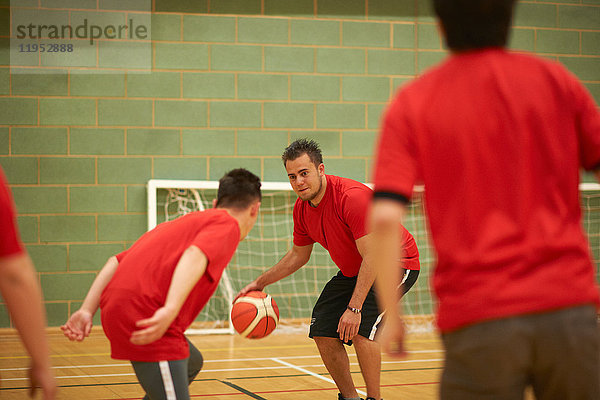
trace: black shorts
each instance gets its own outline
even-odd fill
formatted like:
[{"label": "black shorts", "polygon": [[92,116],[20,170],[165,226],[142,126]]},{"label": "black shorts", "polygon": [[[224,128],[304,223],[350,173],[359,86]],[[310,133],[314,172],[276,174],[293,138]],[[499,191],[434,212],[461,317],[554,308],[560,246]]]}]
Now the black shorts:
[{"label": "black shorts", "polygon": [[[309,337],[326,337],[339,338],[339,334],[337,331],[339,320],[345,311],[352,296],[356,285],[357,277],[346,277],[339,271],[325,286],[320,295],[313,309],[309,333]],[[359,329],[358,334],[373,341],[378,329],[382,326],[383,315],[379,310],[375,292],[373,286],[369,291],[362,306],[361,317],[361,323]],[[400,290],[401,295],[405,294],[416,281],[419,271],[411,270],[406,270]],[[352,345],[351,341],[344,344]]]}]

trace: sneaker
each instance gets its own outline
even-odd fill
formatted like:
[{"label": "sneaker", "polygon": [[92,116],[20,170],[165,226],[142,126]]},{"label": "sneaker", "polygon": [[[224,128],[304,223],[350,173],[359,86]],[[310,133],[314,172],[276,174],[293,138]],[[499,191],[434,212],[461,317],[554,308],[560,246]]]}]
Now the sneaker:
[{"label": "sneaker", "polygon": [[[342,393],[338,393],[338,400],[345,400],[345,398],[340,394]],[[359,400],[363,400],[362,398]]]}]

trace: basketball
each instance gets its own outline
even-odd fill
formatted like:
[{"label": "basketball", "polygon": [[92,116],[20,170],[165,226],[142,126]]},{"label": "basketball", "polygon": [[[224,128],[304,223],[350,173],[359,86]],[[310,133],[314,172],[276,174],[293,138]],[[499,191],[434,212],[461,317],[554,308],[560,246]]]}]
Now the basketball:
[{"label": "basketball", "polygon": [[271,333],[276,327],[279,321],[279,310],[277,304],[271,296],[261,291],[252,291],[241,297],[236,300],[232,308],[231,317],[234,329],[243,337],[247,338],[256,339],[265,337]]}]

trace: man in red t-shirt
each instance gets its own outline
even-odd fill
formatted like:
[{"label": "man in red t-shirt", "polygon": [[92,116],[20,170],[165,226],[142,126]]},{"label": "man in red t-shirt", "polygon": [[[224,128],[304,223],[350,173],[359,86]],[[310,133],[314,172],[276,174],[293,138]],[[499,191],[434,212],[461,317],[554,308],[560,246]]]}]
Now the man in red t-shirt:
[{"label": "man in red t-shirt", "polygon": [[48,400],[54,399],[56,395],[56,386],[49,356],[49,348],[45,330],[46,326],[46,315],[42,303],[42,293],[33,264],[20,240],[16,224],[16,216],[13,201],[2,168],[0,168],[0,292],[5,302],[13,323],[19,334],[27,351],[31,357],[30,378],[32,391],[41,386],[43,399]]},{"label": "man in red t-shirt", "polygon": [[[578,187],[580,167],[597,172],[600,165],[600,115],[588,92],[561,65],[529,55],[509,53],[505,47],[515,0],[433,0],[451,55],[446,61],[403,88],[389,106],[381,128],[374,173],[375,193],[371,217],[379,275],[378,284],[387,309],[395,306],[388,272],[393,268],[394,253],[399,251],[393,235],[417,180],[425,184],[427,216],[438,258],[433,283],[439,303],[437,319],[446,349],[446,360],[441,385],[442,399],[492,398],[497,399],[522,399],[525,388],[530,385],[539,399],[600,399],[599,341],[595,310],[600,298],[586,238],[582,229]],[[402,326],[397,312],[391,312],[383,337],[384,348],[395,353],[402,353]]]},{"label": "man in red t-shirt", "polygon": [[203,362],[201,354],[184,336],[184,332],[202,309],[216,289],[223,271],[229,262],[239,244],[252,228],[258,215],[261,197],[259,177],[244,169],[229,171],[221,180],[213,209],[191,213],[160,225],[143,235],[127,250],[110,258],[95,280],[81,307],[62,328],[68,339],[82,341],[91,331],[93,314],[101,307],[102,326],[111,344],[111,357],[130,360],[140,383],[147,394],[146,398],[159,399],[189,399],[188,386],[201,369]]},{"label": "man in red t-shirt", "polygon": [[[367,388],[367,399],[380,399],[380,382],[381,354],[379,344],[372,340],[382,319],[372,287],[375,276],[369,262],[371,255],[369,248],[370,237],[367,233],[365,219],[367,208],[372,196],[372,190],[366,186],[353,180],[325,174],[321,151],[317,143],[311,140],[299,139],[287,147],[282,157],[292,188],[298,196],[293,213],[294,226],[293,246],[278,263],[244,288],[239,295],[252,290],[259,290],[293,273],[308,262],[315,241],[328,250],[332,259],[340,270],[326,285],[313,309],[309,336],[314,339],[325,365],[340,391],[339,399],[359,399],[350,372],[348,357],[343,344],[354,344],[361,369]],[[395,274],[399,276],[400,295],[406,293],[415,282],[420,268],[418,251],[412,235],[402,227],[398,230],[400,244],[405,250],[404,258],[396,264]]]}]

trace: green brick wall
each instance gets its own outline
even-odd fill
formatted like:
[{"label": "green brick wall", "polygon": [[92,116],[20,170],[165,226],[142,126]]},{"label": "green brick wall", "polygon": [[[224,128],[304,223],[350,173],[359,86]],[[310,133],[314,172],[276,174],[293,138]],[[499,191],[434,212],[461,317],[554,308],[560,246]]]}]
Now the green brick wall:
[{"label": "green brick wall", "polygon": [[[116,60],[101,52],[100,66],[117,67],[109,73],[75,74],[60,69],[37,75],[10,74],[8,15],[10,1],[0,1],[0,161],[14,192],[22,237],[38,269],[51,325],[60,325],[80,303],[99,268],[109,256],[124,249],[145,230],[145,182],[152,178],[189,179],[217,179],[228,169],[246,165],[268,182],[287,179],[278,158],[285,145],[298,137],[309,136],[318,139],[324,147],[327,171],[363,181],[369,176],[370,158],[382,110],[397,88],[446,56],[429,4],[421,0],[193,0],[152,0],[152,73],[136,74],[117,68],[136,64],[135,53],[127,60]],[[600,0],[531,0],[519,2],[510,43],[513,49],[535,53],[563,63],[581,79],[600,103]],[[0,305],[0,327],[10,323],[5,309]]]}]

